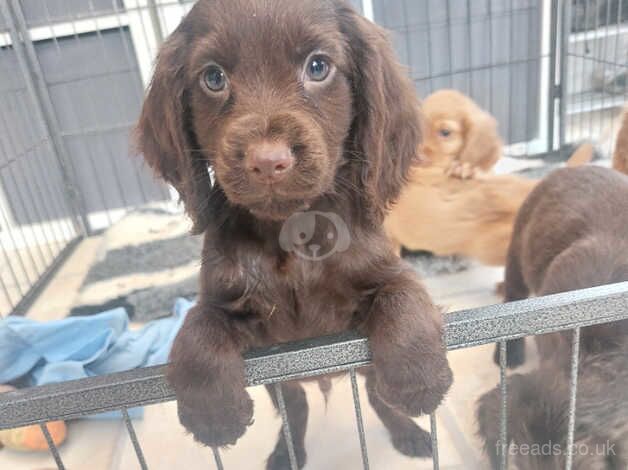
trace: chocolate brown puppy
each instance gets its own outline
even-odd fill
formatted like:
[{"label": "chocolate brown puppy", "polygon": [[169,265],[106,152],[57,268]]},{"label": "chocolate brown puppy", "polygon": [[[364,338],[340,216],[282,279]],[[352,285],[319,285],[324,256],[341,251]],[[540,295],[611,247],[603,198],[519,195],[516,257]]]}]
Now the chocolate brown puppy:
[{"label": "chocolate brown puppy", "polygon": [[[453,380],[442,338],[442,318],[411,268],[394,255],[381,224],[390,203],[397,197],[421,141],[420,120],[413,85],[397,62],[386,34],[342,1],[303,0],[296,8],[293,0],[199,0],[162,47],[138,126],[139,148],[155,171],[178,190],[198,234],[204,234],[199,303],[190,311],[172,349],[168,378],[176,391],[180,420],[197,440],[209,446],[233,445],[251,423],[254,406],[247,392],[243,354],[251,348],[356,329],[369,337],[373,360],[367,382],[370,401],[390,431],[394,445],[407,455],[429,455],[429,436],[408,417],[431,412],[438,406]],[[305,463],[304,435],[308,416],[304,390],[298,383],[288,383],[282,386],[300,467]],[[286,443],[281,433],[267,468],[288,468]]]},{"label": "chocolate brown puppy", "polygon": [[[505,301],[521,300],[531,295],[546,295],[628,280],[628,176],[611,169],[596,167],[582,167],[556,170],[539,184],[525,201],[518,214],[508,254],[505,278]],[[584,328],[582,334],[582,345],[585,350],[593,350],[609,346],[628,331],[626,322]],[[524,362],[524,338],[508,341],[507,356],[509,366],[516,367]],[[538,338],[541,355],[546,347],[551,351],[555,350],[556,342],[564,341],[563,335],[559,333]],[[498,348],[494,357],[498,363]]]},{"label": "chocolate brown puppy", "polygon": [[[618,282],[628,281],[628,177],[615,170],[596,167],[559,169],[540,183],[523,205],[518,215],[508,257],[505,285],[506,301],[521,300],[532,294],[545,295]],[[625,413],[628,396],[628,377],[624,367],[628,354],[628,324],[624,321],[582,328],[581,335],[579,376],[575,436],[574,468],[605,470],[626,467],[628,460],[627,448],[628,430]],[[535,336],[540,355],[539,369],[526,375],[516,374],[508,378],[508,421],[509,441],[515,443],[514,458],[518,468],[529,470],[550,470],[564,468],[566,453],[570,374],[571,331]],[[480,434],[493,467],[499,468],[501,445],[499,439],[500,393],[499,386],[479,399],[477,412]],[[511,367],[524,362],[524,339],[508,342],[508,362]]]}]

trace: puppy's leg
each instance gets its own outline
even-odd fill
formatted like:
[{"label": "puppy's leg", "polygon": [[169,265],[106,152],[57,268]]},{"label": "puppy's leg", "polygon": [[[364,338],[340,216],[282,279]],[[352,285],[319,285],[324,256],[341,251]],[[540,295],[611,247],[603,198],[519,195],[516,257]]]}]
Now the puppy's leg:
[{"label": "puppy's leg", "polygon": [[366,377],[366,385],[369,401],[380,419],[388,430],[393,444],[396,449],[403,454],[412,457],[430,457],[432,451],[430,434],[418,426],[413,420],[394,409],[384,402],[377,394],[375,374],[373,368],[369,368],[364,373]]},{"label": "puppy's leg", "polygon": [[516,245],[518,245],[516,238],[513,238],[507,258],[505,273],[504,289],[505,301],[508,302],[529,298],[530,292],[524,278],[520,259]]},{"label": "puppy's leg", "polygon": [[[515,368],[525,364],[525,337],[506,341],[506,364],[508,368]],[[500,365],[500,349],[499,344],[496,344],[493,359],[495,364]]]},{"label": "puppy's leg", "polygon": [[385,284],[380,286],[375,295],[366,320],[362,327],[369,339],[375,373],[375,389],[382,400],[406,415],[415,416],[434,411],[441,402],[452,382],[452,373],[447,360],[443,336],[441,312],[432,302],[411,268],[398,259],[390,261],[395,263],[387,269],[388,275]]},{"label": "puppy's leg", "polygon": [[175,391],[178,403],[178,411],[180,422],[193,435],[196,440],[208,446],[215,447],[234,444],[252,422],[253,403],[246,389],[245,371],[242,353],[247,345],[239,341],[246,335],[236,330],[238,324],[233,322],[227,313],[198,305],[189,311],[183,325],[174,342],[167,372],[167,378]]},{"label": "puppy's leg", "polygon": [[[305,439],[308,417],[308,405],[305,392],[302,386],[297,382],[286,382],[281,385],[289,424],[299,469],[304,467],[306,461]],[[286,470],[290,469],[289,455],[287,444],[282,429],[280,429],[278,440],[274,450],[267,460],[267,470]],[[279,407],[275,391],[274,385],[268,385],[267,388],[276,409],[279,413]]]},{"label": "puppy's leg", "polygon": [[[517,250],[515,249],[516,239],[513,239],[508,256],[504,284],[504,301],[507,302],[526,299],[530,294],[529,289],[524,279]],[[518,338],[507,342],[507,366],[510,368],[515,368],[521,365],[525,362],[525,338]],[[499,365],[499,344],[496,344],[494,355],[494,362]]]},{"label": "puppy's leg", "polygon": [[477,168],[468,162],[462,162],[458,160],[454,160],[449,167],[444,171],[447,176],[463,179],[471,179],[475,177],[477,173]]}]

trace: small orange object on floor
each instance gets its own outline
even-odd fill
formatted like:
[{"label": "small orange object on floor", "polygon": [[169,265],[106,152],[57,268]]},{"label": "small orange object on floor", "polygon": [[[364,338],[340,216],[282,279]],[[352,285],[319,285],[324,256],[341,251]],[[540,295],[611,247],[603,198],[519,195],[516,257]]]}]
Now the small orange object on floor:
[{"label": "small orange object on floor", "polygon": [[[9,449],[21,451],[44,451],[48,450],[48,445],[44,435],[39,425],[32,425],[28,426],[6,430],[0,430],[0,448],[5,447]],[[48,429],[55,445],[59,446],[65,441],[67,434],[67,429],[66,424],[62,421],[47,422]],[[7,392],[15,389],[6,385],[0,385],[0,393]]]}]

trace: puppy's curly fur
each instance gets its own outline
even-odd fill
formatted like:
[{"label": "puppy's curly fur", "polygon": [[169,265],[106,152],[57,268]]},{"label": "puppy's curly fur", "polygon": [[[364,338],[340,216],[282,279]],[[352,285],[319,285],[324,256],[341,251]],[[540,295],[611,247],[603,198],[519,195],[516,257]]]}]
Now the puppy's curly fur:
[{"label": "puppy's curly fur", "polygon": [[[204,234],[200,295],[173,344],[168,377],[177,395],[180,420],[197,440],[209,446],[233,445],[251,423],[254,406],[247,392],[243,353],[251,348],[356,329],[369,337],[374,366],[366,373],[370,401],[389,430],[396,448],[412,456],[429,455],[429,435],[407,417],[434,411],[453,380],[442,338],[442,318],[411,269],[394,255],[380,222],[406,179],[422,135],[414,87],[397,62],[385,33],[340,0],[304,0],[295,8],[292,0],[199,0],[162,48],[138,126],[138,144],[147,162],[178,190],[197,232]],[[300,467],[306,462],[304,437],[307,420],[305,393],[297,382],[282,385]],[[266,158],[276,158],[276,149],[282,149],[282,178],[261,179],[250,157],[267,151]],[[288,468],[286,441],[282,434],[266,466],[271,469]],[[309,246],[313,253],[332,253],[317,260],[298,255],[306,233],[315,237],[319,225],[326,230]],[[347,230],[340,248],[333,235],[339,230]],[[215,182],[210,181],[208,167],[213,169]],[[303,220],[303,231],[293,230]]]}]

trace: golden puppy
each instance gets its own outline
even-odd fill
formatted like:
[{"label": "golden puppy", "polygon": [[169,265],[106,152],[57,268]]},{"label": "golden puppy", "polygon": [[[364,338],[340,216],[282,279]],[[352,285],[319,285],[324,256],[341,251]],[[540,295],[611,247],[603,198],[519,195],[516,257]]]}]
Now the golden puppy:
[{"label": "golden puppy", "polygon": [[[420,152],[427,162],[412,169],[409,180],[385,221],[385,230],[398,252],[403,247],[412,250],[425,250],[441,256],[457,254],[469,257],[488,265],[504,266],[516,215],[521,205],[538,181],[514,175],[498,175],[486,174],[500,156],[502,145],[497,132],[495,120],[467,97],[453,90],[441,90],[431,95],[424,101],[423,110],[426,120],[425,139]],[[593,154],[593,146],[583,143],[566,164],[574,167],[589,162]]]},{"label": "golden puppy", "polygon": [[473,176],[478,169],[485,171],[490,170],[500,157],[502,150],[502,142],[498,133],[496,120],[468,97],[455,90],[446,89],[437,91],[429,96],[423,101],[422,108],[427,123],[423,145],[422,152],[432,166],[443,168],[447,174],[465,179]]}]

